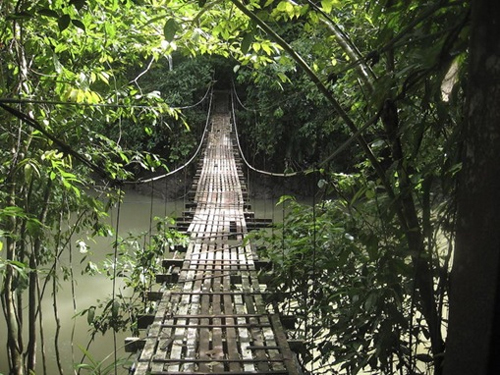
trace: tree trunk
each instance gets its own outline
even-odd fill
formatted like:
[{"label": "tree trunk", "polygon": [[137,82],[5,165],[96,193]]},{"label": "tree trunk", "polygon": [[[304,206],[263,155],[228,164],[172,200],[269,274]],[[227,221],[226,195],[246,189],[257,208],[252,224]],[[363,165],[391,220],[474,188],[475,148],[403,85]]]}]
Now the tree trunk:
[{"label": "tree trunk", "polygon": [[[36,362],[37,336],[37,322],[36,315],[38,306],[37,291],[37,282],[38,276],[36,271],[30,273],[29,278],[28,298],[29,302],[28,309],[28,333],[27,358],[27,369],[28,373],[35,373]],[[29,261],[30,270],[36,270],[37,266],[36,255],[34,251],[30,254]]]},{"label": "tree trunk", "polygon": [[[7,346],[11,370],[11,373],[15,375],[23,375],[23,344],[19,336],[20,329],[16,307],[16,299],[14,283],[14,270],[12,266],[6,266],[2,295],[4,307],[4,311],[7,325]],[[12,238],[6,238],[6,261],[16,261],[16,241]],[[16,218],[11,216],[8,221],[7,233],[15,233],[16,223]],[[11,194],[7,203],[10,206],[15,206],[15,199],[13,194]],[[15,191],[14,184],[10,191]]]},{"label": "tree trunk", "polygon": [[458,214],[456,248],[451,279],[449,328],[445,361],[445,375],[463,375],[500,374],[499,342],[500,326],[499,270],[500,266],[500,163],[498,159],[500,152],[500,40],[500,8],[497,0],[477,0],[472,2],[469,77],[467,97],[467,122],[464,132],[463,168],[458,193]]},{"label": "tree trunk", "polygon": [[398,136],[398,130],[400,126],[398,113],[396,105],[391,99],[387,99],[382,112],[381,117],[391,148],[392,159],[396,164],[396,170],[398,174],[401,193],[397,198],[399,222],[404,230],[409,250],[412,254],[412,262],[415,273],[415,286],[418,292],[419,300],[419,308],[428,325],[432,352],[434,359],[434,375],[442,375],[442,356],[444,348],[444,344],[441,332],[441,318],[438,314],[438,309],[436,304],[432,271],[432,267],[427,259],[431,259],[425,253],[424,239],[413,196],[411,183],[409,179],[409,172],[404,165],[404,153],[400,138]]}]

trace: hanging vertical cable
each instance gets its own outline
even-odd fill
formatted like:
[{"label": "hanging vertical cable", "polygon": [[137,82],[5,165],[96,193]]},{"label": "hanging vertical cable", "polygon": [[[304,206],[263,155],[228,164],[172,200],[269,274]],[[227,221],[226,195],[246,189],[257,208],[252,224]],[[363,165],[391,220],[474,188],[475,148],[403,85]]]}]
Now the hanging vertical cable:
[{"label": "hanging vertical cable", "polygon": [[[114,260],[112,290],[112,318],[117,318],[113,315],[117,314],[116,299],[116,282],[117,272],[118,254],[119,232],[120,219],[122,198],[123,193],[121,185],[118,188],[117,221],[116,219],[115,233],[114,252],[113,256]],[[118,362],[117,353],[117,344],[116,329],[117,328],[113,327],[113,334],[114,368],[114,374],[117,375],[117,360]]]},{"label": "hanging vertical cable", "polygon": [[[317,285],[316,274],[317,247],[317,219],[316,204],[317,184],[313,178],[311,183],[313,184],[312,191],[312,219],[313,225],[312,242],[313,240],[312,247],[313,245],[312,263],[311,286],[314,292]],[[307,339],[307,328],[309,313],[306,313],[306,341]],[[314,339],[314,333],[311,329],[311,338],[310,336],[311,344]],[[312,315],[310,324],[314,326],[314,317]]]},{"label": "hanging vertical cable", "polygon": [[[154,183],[152,180],[150,183],[151,188],[150,197],[150,206],[149,221],[148,238],[147,242],[150,246],[151,244],[152,233],[153,223],[153,216],[154,196]],[[146,242],[145,245],[146,247]]]},{"label": "hanging vertical cable", "polygon": [[[285,213],[286,199],[282,199],[282,220],[283,224],[282,239],[282,256],[283,264],[285,264],[285,232],[286,228],[285,219]],[[284,185],[282,185],[282,196],[286,195],[285,194]]]}]

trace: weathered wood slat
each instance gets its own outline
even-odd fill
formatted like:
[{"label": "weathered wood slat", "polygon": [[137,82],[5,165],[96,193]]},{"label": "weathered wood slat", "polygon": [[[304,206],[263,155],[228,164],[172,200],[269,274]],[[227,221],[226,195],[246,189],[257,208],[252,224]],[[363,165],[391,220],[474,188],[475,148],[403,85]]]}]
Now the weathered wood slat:
[{"label": "weathered wood slat", "polygon": [[193,363],[222,362],[227,363],[231,362],[248,363],[254,364],[260,362],[282,362],[284,359],[278,359],[272,360],[268,358],[258,359],[253,358],[251,359],[215,359],[209,358],[205,359],[195,358],[186,358],[180,359],[153,359],[153,362],[170,363]]}]

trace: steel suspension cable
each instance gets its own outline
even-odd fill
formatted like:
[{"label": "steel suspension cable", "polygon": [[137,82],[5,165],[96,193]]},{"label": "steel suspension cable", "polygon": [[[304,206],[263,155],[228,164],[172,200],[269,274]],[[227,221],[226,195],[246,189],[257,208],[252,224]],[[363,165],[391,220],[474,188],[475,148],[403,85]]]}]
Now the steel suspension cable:
[{"label": "steel suspension cable", "polygon": [[270,172],[258,169],[254,167],[249,163],[244,154],[239,139],[239,135],[236,123],[236,118],[234,100],[234,91],[236,90],[231,90],[231,95],[232,101],[231,99],[232,115],[232,123],[235,134],[237,146],[241,157],[246,166],[251,170],[258,173],[265,175],[277,177],[289,177],[296,176],[302,174],[306,172],[305,170],[297,172],[286,173],[282,173]]},{"label": "steel suspension cable", "polygon": [[[313,231],[313,235],[312,239],[313,243],[312,269],[312,273],[311,277],[312,281],[311,289],[315,290],[317,285],[317,247],[317,239],[318,235],[317,230],[317,217],[316,204],[317,206],[316,197],[318,185],[313,180],[312,211]],[[306,315],[305,328],[306,341],[309,328],[307,323],[310,322],[310,327],[314,326],[314,311],[312,311],[312,316],[310,321],[309,319],[309,311],[307,311],[305,317]],[[312,329],[310,330],[311,338],[310,336],[311,344],[314,340],[314,331]],[[309,291],[309,285],[308,287],[308,293]]]},{"label": "steel suspension cable", "polygon": [[213,83],[211,83],[208,87],[206,92],[202,99],[196,103],[192,105],[188,106],[178,107],[172,107],[173,109],[177,109],[181,110],[193,108],[199,105],[204,102],[213,88]]},{"label": "steel suspension cable", "polygon": [[[123,192],[121,186],[118,186],[118,192],[117,215],[115,230],[115,240],[113,252],[113,264],[114,262],[113,270],[112,293],[112,318],[115,318],[114,314],[117,314],[117,309],[115,308],[116,298],[116,284],[118,260],[118,253],[119,231],[121,211],[122,195]],[[117,362],[118,361],[117,354],[117,342],[116,329],[117,328],[113,327],[113,338],[114,360],[114,374],[117,375]]]},{"label": "steel suspension cable", "polygon": [[251,112],[258,112],[256,109],[248,108],[244,105],[240,99],[236,90],[235,87],[234,81],[232,81],[232,91],[234,91],[235,96],[238,103],[244,110]]},{"label": "steel suspension cable", "polygon": [[258,113],[263,111],[267,111],[280,106],[282,104],[284,104],[290,101],[290,99],[302,96],[306,93],[303,91],[297,91],[291,95],[287,96],[287,98],[280,101],[277,101],[270,105],[262,107],[254,108],[249,108],[245,105],[244,105],[235,88],[234,79],[232,82],[232,87],[234,88],[235,96],[239,105],[245,110],[251,112]]}]

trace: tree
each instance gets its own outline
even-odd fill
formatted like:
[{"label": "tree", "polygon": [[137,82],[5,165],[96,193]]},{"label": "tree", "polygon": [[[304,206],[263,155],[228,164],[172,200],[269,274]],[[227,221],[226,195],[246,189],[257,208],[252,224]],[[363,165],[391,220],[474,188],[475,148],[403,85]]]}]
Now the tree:
[{"label": "tree", "polygon": [[[260,9],[260,4],[244,5],[236,0],[234,4],[250,18],[290,55],[316,85],[354,137],[363,151],[366,161],[361,164],[364,174],[375,177],[366,181],[377,186],[374,194],[380,196],[378,205],[381,212],[389,210],[390,215],[383,220],[396,223],[390,236],[405,250],[398,255],[412,263],[414,288],[417,298],[412,304],[424,317],[431,346],[430,350],[435,373],[441,373],[444,348],[442,333],[443,319],[443,302],[446,297],[448,281],[447,277],[449,256],[440,257],[434,236],[453,220],[434,219],[435,205],[431,204],[432,196],[444,195],[453,198],[453,180],[459,167],[456,147],[448,142],[457,137],[455,124],[459,121],[460,99],[457,107],[449,107],[449,98],[444,98],[442,88],[445,78],[452,70],[456,79],[458,68],[450,69],[455,63],[462,67],[467,37],[464,31],[468,18],[467,8],[464,3],[433,2],[420,6],[409,7],[403,2],[374,3],[347,2],[341,5],[334,2],[323,2],[321,8],[310,2],[304,5],[281,2],[270,12],[277,19],[293,20],[304,15],[311,26],[303,29],[310,33],[325,32],[319,25],[326,25],[328,33],[339,42],[340,50],[346,60],[339,72],[352,71],[357,75],[345,78],[346,84],[332,91],[340,96],[344,87],[355,87],[357,77],[361,83],[361,94],[342,104],[326,85],[326,74],[320,69],[326,65],[311,54],[306,59],[299,55],[293,45],[266,24],[268,18],[256,9]],[[319,50],[318,56],[331,56],[335,49],[327,47]],[[338,28],[338,22],[348,31],[347,24],[355,30],[350,35]],[[451,199],[445,210],[452,214],[454,207]],[[446,149],[445,157],[431,150]],[[371,128],[359,133],[359,122],[367,124],[362,129]],[[387,199],[387,206],[380,204],[382,195]],[[445,114],[448,107],[454,115]],[[409,369],[415,371],[410,359]],[[410,337],[410,351],[414,350]],[[307,10],[308,5],[315,11]]]},{"label": "tree", "polygon": [[[146,122],[159,114],[177,116],[176,112],[157,96],[149,92],[138,93],[126,74],[131,66],[138,67],[147,56],[157,60],[171,53],[173,46],[165,43],[157,35],[163,35],[163,26],[149,22],[153,17],[151,8],[131,1],[8,1],[0,4],[0,50],[1,146],[0,209],[1,235],[4,254],[0,260],[2,309],[7,323],[7,331],[3,338],[8,346],[11,374],[24,374],[36,371],[37,346],[42,345],[43,328],[40,324],[42,299],[53,298],[56,322],[58,278],[71,276],[71,269],[60,265],[59,260],[63,253],[73,251],[72,235],[79,231],[88,231],[96,236],[108,234],[108,229],[102,222],[108,207],[87,192],[99,186],[112,197],[109,204],[116,202],[116,188],[122,180],[127,179],[134,164],[158,166],[157,158],[121,148],[120,138],[110,139],[98,133],[93,123],[120,127],[122,119],[133,118]],[[61,361],[56,343],[57,362]],[[61,328],[58,324],[56,339]],[[28,310],[27,319],[22,314]]]},{"label": "tree", "polygon": [[498,234],[500,203],[497,195],[500,188],[498,179],[499,165],[497,158],[499,151],[500,114],[498,110],[500,69],[500,42],[494,36],[500,32],[498,21],[500,14],[498,6],[491,1],[473,1],[472,5],[469,71],[467,90],[466,124],[463,135],[464,147],[462,154],[463,170],[460,177],[457,226],[457,242],[451,279],[450,306],[450,317],[445,362],[445,374],[497,374],[500,369],[500,363],[498,358],[499,346],[499,296],[500,238]]}]

